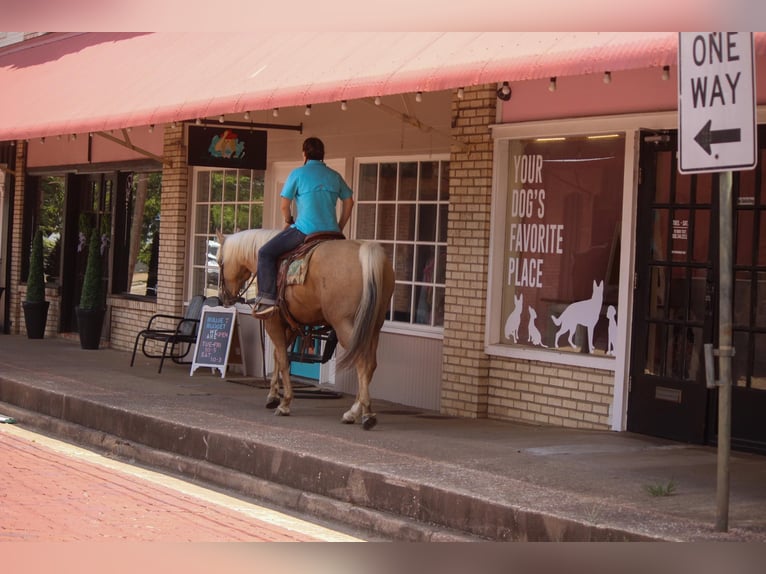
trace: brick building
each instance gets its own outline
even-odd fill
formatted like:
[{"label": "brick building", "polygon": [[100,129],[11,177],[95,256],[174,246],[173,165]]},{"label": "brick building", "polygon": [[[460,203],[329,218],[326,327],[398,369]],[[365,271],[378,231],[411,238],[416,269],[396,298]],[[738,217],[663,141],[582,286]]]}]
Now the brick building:
[{"label": "brick building", "polygon": [[[301,141],[312,134],[325,140],[328,164],[342,173],[356,193],[350,236],[383,242],[394,262],[398,283],[381,341],[372,396],[461,417],[484,417],[589,429],[631,430],[699,443],[715,441],[714,394],[705,388],[701,344],[715,340],[716,319],[705,296],[715,292],[717,174],[687,175],[677,173],[677,34],[351,34],[346,45],[324,50],[317,63],[296,62],[267,34],[256,48],[246,35],[210,36],[175,34],[52,34],[0,49],[0,81],[15,88],[0,95],[0,143],[4,158],[2,302],[5,332],[23,333],[26,254],[34,225],[46,224],[49,255],[58,240],[65,249],[49,270],[47,336],[66,336],[77,329],[72,319],[82,269],[76,237],[85,225],[100,225],[109,243],[110,264],[105,281],[109,310],[103,344],[130,351],[136,332],[157,312],[179,313],[192,295],[215,293],[215,269],[209,261],[217,227],[228,233],[247,227],[269,227],[279,222],[276,197],[287,173],[299,163]],[[760,166],[734,177],[738,227],[737,354],[734,409],[742,414],[733,435],[739,447],[762,449],[766,430],[751,407],[765,400],[766,317],[758,295],[766,272],[766,205]],[[224,131],[267,133],[266,169],[196,165],[188,150],[199,129],[209,136]],[[352,393],[354,376],[328,365],[307,376]],[[34,85],[66,77],[80,80],[58,100],[35,92]],[[756,92],[762,104],[765,35],[755,33]],[[124,60],[151,58],[152,64],[131,78],[113,71]],[[147,285],[148,247],[159,237],[156,285]],[[131,244],[126,230],[143,217],[139,244]],[[321,44],[322,35],[296,35],[302,46]],[[225,54],[254,53],[228,62]],[[110,97],[93,97],[102,85]]]}]

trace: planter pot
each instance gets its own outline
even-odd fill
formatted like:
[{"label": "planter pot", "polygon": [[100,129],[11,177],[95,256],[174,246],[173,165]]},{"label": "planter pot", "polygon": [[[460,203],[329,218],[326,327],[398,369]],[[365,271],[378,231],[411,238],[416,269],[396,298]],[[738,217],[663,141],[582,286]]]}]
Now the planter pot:
[{"label": "planter pot", "polygon": [[22,302],[28,339],[42,339],[44,336],[50,302],[46,301],[40,302]]},{"label": "planter pot", "polygon": [[105,309],[84,309],[77,307],[76,310],[78,325],[79,336],[82,349],[99,349],[99,346],[105,312]]}]

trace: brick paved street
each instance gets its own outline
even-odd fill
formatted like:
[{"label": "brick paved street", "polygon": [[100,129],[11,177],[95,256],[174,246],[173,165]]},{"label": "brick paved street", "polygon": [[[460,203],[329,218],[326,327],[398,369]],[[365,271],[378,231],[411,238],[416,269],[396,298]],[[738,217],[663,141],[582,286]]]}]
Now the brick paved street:
[{"label": "brick paved street", "polygon": [[0,424],[0,542],[13,541],[56,542],[83,541],[185,542],[260,541],[350,541],[354,538],[161,474],[130,466],[85,450],[26,431],[15,425]]}]

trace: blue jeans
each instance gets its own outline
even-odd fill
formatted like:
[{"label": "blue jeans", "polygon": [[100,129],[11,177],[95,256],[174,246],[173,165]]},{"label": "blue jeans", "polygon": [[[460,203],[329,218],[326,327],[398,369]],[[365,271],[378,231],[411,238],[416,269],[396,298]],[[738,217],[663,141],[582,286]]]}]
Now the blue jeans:
[{"label": "blue jeans", "polygon": [[261,247],[258,253],[257,268],[258,294],[266,303],[276,303],[277,293],[276,283],[277,279],[277,261],[281,255],[299,246],[304,242],[306,235],[292,226],[282,231]]}]

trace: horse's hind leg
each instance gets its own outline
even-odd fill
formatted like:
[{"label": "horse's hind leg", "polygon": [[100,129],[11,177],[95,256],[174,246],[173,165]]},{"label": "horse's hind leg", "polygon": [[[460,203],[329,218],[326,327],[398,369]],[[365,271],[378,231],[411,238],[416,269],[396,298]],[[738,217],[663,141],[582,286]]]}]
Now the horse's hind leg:
[{"label": "horse's hind leg", "polygon": [[274,357],[274,363],[275,367],[270,380],[269,392],[267,397],[266,408],[269,409],[274,409],[280,404],[279,387],[279,375],[280,371],[278,367],[278,360],[275,350]]},{"label": "horse's hind leg", "polygon": [[358,383],[358,390],[356,400],[352,406],[342,417],[343,422],[352,424],[361,417],[362,426],[364,430],[371,430],[377,423],[377,419],[376,414],[372,412],[371,401],[369,391],[369,387],[372,377],[377,365],[374,351],[369,357],[358,360],[356,364]]}]

